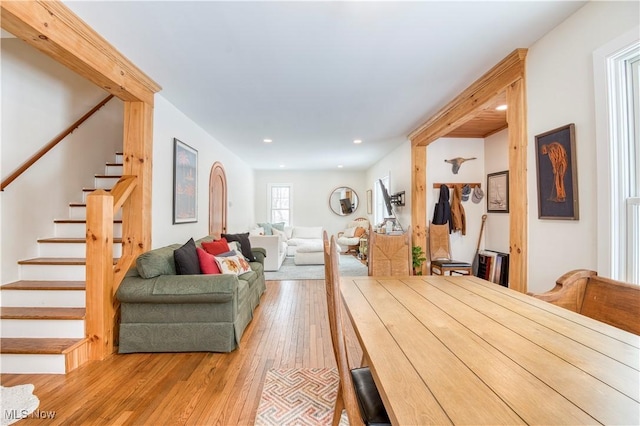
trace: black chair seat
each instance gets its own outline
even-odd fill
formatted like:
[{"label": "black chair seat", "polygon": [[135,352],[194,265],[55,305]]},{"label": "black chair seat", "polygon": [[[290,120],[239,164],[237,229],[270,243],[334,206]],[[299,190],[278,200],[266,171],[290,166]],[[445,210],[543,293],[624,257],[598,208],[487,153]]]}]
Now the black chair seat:
[{"label": "black chair seat", "polygon": [[444,267],[471,267],[471,264],[465,262],[453,260],[435,260],[431,263],[437,265]]},{"label": "black chair seat", "polygon": [[391,425],[391,423],[370,371],[369,367],[365,367],[350,370],[360,410],[363,416],[364,423],[368,425]]}]

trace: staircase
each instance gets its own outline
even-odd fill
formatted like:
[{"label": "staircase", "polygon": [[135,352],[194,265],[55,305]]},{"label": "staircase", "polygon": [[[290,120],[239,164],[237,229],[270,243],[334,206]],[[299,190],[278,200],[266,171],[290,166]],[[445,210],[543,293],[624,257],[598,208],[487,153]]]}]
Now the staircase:
[{"label": "staircase", "polygon": [[[88,360],[87,343],[85,336],[85,316],[86,196],[95,189],[111,189],[122,175],[122,153],[116,153],[115,162],[106,164],[104,174],[95,176],[95,188],[82,189],[82,202],[69,203],[69,218],[54,221],[54,237],[37,240],[39,257],[19,261],[21,280],[1,286],[0,331],[0,373],[23,374],[65,374]],[[122,233],[121,212],[114,218],[114,258],[120,258],[122,248],[120,237]]]}]

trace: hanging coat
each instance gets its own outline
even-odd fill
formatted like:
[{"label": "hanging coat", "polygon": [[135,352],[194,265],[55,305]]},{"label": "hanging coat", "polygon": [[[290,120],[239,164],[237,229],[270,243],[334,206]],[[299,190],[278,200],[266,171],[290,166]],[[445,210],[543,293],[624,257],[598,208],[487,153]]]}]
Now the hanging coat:
[{"label": "hanging coat", "polygon": [[462,205],[462,190],[460,185],[455,185],[451,203],[452,228],[453,232],[461,231],[462,235],[466,235],[466,220],[464,207]]},{"label": "hanging coat", "polygon": [[449,223],[449,228],[451,233],[452,228],[451,207],[449,201],[449,190],[447,185],[441,185],[440,188],[439,201],[436,203],[433,216],[432,223],[438,225]]}]

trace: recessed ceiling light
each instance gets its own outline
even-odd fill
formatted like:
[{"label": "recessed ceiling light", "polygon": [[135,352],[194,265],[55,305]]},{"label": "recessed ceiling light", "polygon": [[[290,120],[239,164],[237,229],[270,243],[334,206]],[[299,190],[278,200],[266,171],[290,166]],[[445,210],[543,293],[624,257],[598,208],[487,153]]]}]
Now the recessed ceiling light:
[{"label": "recessed ceiling light", "polygon": [[263,139],[263,142],[266,143],[272,143],[272,139]]},{"label": "recessed ceiling light", "polygon": [[360,139],[356,139],[352,142],[355,144],[361,144],[362,142],[362,140]]},{"label": "recessed ceiling light", "polygon": [[340,168],[343,168],[343,165],[339,165],[336,167]]},{"label": "recessed ceiling light", "polygon": [[286,166],[283,164],[282,164],[278,167],[283,168]]},{"label": "recessed ceiling light", "polygon": [[505,104],[501,105],[500,105],[495,108],[495,109],[499,111],[503,111],[507,110],[507,105]]}]

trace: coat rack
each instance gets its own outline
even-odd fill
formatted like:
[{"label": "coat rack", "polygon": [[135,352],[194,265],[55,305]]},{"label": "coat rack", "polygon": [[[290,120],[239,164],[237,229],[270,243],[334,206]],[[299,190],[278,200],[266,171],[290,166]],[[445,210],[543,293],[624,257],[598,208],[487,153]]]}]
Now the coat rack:
[{"label": "coat rack", "polygon": [[458,186],[462,187],[468,184],[470,188],[481,187],[481,183],[463,183],[465,182],[460,183],[456,182],[457,183],[434,183],[433,186],[434,189],[439,189],[441,185],[445,185],[451,188]]}]

